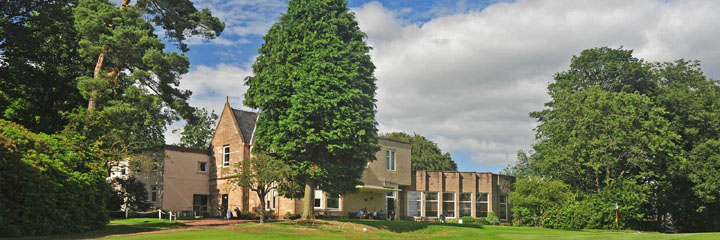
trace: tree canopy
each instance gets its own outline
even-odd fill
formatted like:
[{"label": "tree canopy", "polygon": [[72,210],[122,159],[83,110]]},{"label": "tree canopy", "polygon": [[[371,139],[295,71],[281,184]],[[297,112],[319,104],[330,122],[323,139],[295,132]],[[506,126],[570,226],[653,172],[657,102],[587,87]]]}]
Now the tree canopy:
[{"label": "tree canopy", "polygon": [[[526,176],[547,177],[568,184],[577,195],[578,202],[553,210],[547,226],[569,228],[614,228],[614,202],[620,206],[620,223],[622,227],[684,231],[704,231],[720,229],[720,221],[705,221],[720,213],[717,171],[719,173],[717,142],[720,125],[720,84],[704,76],[697,61],[678,60],[674,62],[647,62],[632,56],[632,50],[604,48],[587,49],[572,59],[569,70],[555,74],[555,82],[548,86],[548,92],[552,98],[544,110],[530,113],[539,123],[536,130],[536,141],[530,155],[522,154],[522,161],[511,170]],[[658,219],[650,223],[651,218]]]},{"label": "tree canopy", "polygon": [[260,110],[256,130],[257,140],[254,146],[256,152],[270,153],[286,162],[292,168],[291,185],[281,190],[286,196],[295,197],[304,196],[303,217],[313,218],[312,198],[316,188],[332,194],[343,194],[355,191],[367,162],[375,159],[375,154],[378,150],[375,114],[375,101],[376,81],[373,75],[374,67],[369,54],[369,48],[364,41],[365,35],[359,28],[354,16],[348,9],[344,0],[315,0],[307,1],[291,0],[288,4],[288,10],[270,29],[264,37],[265,41],[253,66],[254,76],[247,77],[245,83],[249,88],[245,95],[244,105]]},{"label": "tree canopy", "polygon": [[412,146],[411,157],[411,166],[412,170],[445,171],[457,171],[457,164],[452,159],[450,152],[442,153],[442,150],[438,147],[436,143],[416,133],[415,132],[412,136],[403,132],[393,132],[380,135],[386,138],[408,142],[410,142]]}]

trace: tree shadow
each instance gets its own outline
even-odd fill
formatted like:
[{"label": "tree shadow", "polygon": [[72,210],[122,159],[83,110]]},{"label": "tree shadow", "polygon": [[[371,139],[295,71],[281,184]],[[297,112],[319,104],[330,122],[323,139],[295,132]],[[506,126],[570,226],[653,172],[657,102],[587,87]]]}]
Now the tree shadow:
[{"label": "tree shadow", "polygon": [[112,235],[137,233],[153,231],[170,229],[182,227],[185,225],[179,222],[163,221],[156,221],[144,220],[142,221],[136,222],[129,224],[108,224],[105,228],[98,230],[94,230],[86,232],[70,234],[56,235],[41,236],[22,238],[25,239],[36,239],[40,240],[49,239],[77,239],[100,238]]},{"label": "tree shadow", "polygon": [[478,224],[462,224],[450,223],[428,222],[400,221],[376,220],[343,219],[338,219],[335,221],[342,222],[346,222],[373,227],[379,229],[385,230],[396,233],[412,232],[428,228],[428,226],[437,225],[447,226],[452,227],[462,227],[469,228],[482,229],[482,225]]}]

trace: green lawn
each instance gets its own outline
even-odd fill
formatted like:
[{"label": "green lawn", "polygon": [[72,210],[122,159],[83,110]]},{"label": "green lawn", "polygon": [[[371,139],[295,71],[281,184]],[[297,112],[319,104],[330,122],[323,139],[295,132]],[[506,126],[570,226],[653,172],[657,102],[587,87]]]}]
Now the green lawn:
[{"label": "green lawn", "polygon": [[[628,231],[621,232],[603,231],[594,230],[590,231],[567,231],[525,227],[491,226],[484,226],[430,223],[420,223],[400,221],[346,220],[338,221],[319,221],[314,224],[307,224],[296,222],[284,222],[260,224],[253,223],[241,224],[230,227],[199,230],[191,230],[167,233],[138,235],[117,237],[116,239],[280,239],[380,239],[540,239],[563,240],[586,239],[650,239],[654,240],[675,239],[720,239],[720,233],[673,234],[651,233],[640,233]],[[363,231],[364,227],[368,231]]]},{"label": "green lawn", "polygon": [[79,239],[94,238],[117,234],[121,234],[143,232],[170,229],[184,226],[184,224],[179,222],[172,222],[167,220],[163,220],[150,218],[136,218],[132,219],[126,219],[112,220],[108,226],[101,230],[98,230],[75,234],[48,236],[25,238],[28,239],[36,239],[40,240],[49,239]]}]

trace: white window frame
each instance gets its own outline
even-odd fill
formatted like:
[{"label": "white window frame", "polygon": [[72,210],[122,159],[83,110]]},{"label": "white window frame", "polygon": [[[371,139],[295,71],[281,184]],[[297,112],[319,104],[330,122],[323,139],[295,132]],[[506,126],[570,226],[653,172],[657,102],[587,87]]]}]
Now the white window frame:
[{"label": "white window frame", "polygon": [[[325,200],[326,209],[331,210],[339,210],[340,208],[340,197],[338,194],[337,197],[331,197],[326,195]],[[329,198],[336,199],[337,199],[337,202],[338,206],[336,207],[332,207],[328,206],[328,199],[331,199]]]},{"label": "white window frame", "polygon": [[[319,190],[314,190],[314,196],[313,203],[314,209],[322,209],[323,207],[323,199],[322,194],[323,196],[323,191]],[[315,206],[315,199],[320,199],[320,206]]]},{"label": "white window frame", "polygon": [[[459,193],[458,197],[459,207],[457,212],[458,212],[459,217],[468,216],[472,216],[472,209],[473,197],[472,193]],[[460,205],[461,207],[463,203],[468,204],[469,202],[470,206],[470,215],[462,215],[462,211]],[[464,194],[466,194],[470,195],[470,197],[469,201],[463,201],[461,196]]]},{"label": "white window frame", "polygon": [[[446,211],[445,207],[445,203],[452,203],[453,205],[453,209],[452,213],[453,215],[452,217],[448,216],[444,216],[448,219],[454,219],[457,217],[455,213],[458,209],[457,208],[457,204],[455,200],[457,197],[457,192],[442,192],[443,196],[442,202],[443,204],[443,210],[441,214],[444,214]],[[448,200],[445,198],[445,194],[452,194],[453,198],[452,200]]]},{"label": "white window frame", "polygon": [[[272,189],[266,194],[265,199],[265,203],[266,201],[265,208],[267,210],[275,210],[276,206],[275,205],[276,190],[274,189]],[[274,186],[274,183],[273,184]]]},{"label": "white window frame", "polygon": [[396,165],[395,150],[389,149],[387,149],[386,152],[386,170],[389,171],[396,171]]},{"label": "white window frame", "polygon": [[[508,196],[506,196],[500,195],[499,198],[500,202],[499,200],[498,206],[501,207],[501,211],[504,210],[505,215],[504,213],[505,218],[499,218],[499,220],[503,221],[507,221],[509,213],[508,208],[508,203],[507,205],[508,200]],[[503,197],[505,201],[502,201]]]},{"label": "white window frame", "polygon": [[224,146],[223,147],[223,168],[228,168],[230,165],[230,146],[228,145]]},{"label": "white window frame", "polygon": [[[479,204],[485,204],[487,209],[486,216],[488,215],[490,211],[489,200],[489,193],[476,193],[476,197],[475,200],[477,201],[476,204],[476,217],[482,217],[478,214],[480,210],[478,207]],[[486,201],[481,201],[480,198],[482,195],[486,195]]]},{"label": "white window frame", "polygon": [[[435,204],[437,208],[437,212],[435,216],[428,216],[428,211],[426,208],[422,208],[425,213],[426,217],[439,217],[440,213],[441,214],[439,206],[440,202],[438,199],[439,199],[439,195],[442,192],[425,192],[426,198],[425,196],[425,201],[427,204],[428,207],[434,203]],[[428,200],[427,197],[431,193],[439,194],[437,196],[437,199],[433,200]],[[425,207],[424,205],[423,207]]]},{"label": "white window frame", "polygon": [[[407,213],[409,217],[421,217],[424,210],[423,206],[422,195],[423,193],[419,191],[408,191],[406,195],[407,200],[408,202],[406,207],[407,209],[406,213]],[[410,208],[410,202],[417,202],[420,207],[417,214],[419,214],[416,216],[410,216],[411,209]],[[411,200],[410,197],[410,193],[417,193],[419,194],[417,200]]]},{"label": "white window frame", "polygon": [[[389,208],[388,204],[387,203],[389,198],[395,199],[394,200],[396,206],[394,207],[397,207],[397,192],[393,191],[391,192],[386,192],[385,197],[385,210],[388,210]],[[392,193],[392,196],[388,196],[388,193]],[[397,208],[395,208],[396,210],[394,211],[397,211]]]}]

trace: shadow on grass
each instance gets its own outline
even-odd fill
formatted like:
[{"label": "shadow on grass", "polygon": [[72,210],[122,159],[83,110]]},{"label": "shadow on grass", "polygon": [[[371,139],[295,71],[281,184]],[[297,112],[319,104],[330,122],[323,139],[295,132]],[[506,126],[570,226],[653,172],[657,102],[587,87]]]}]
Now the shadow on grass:
[{"label": "shadow on grass", "polygon": [[372,227],[397,233],[411,232],[420,230],[428,228],[428,226],[436,225],[440,225],[450,227],[459,227],[481,229],[483,225],[477,224],[461,224],[449,223],[427,222],[399,221],[375,220],[342,219],[335,219],[336,221],[341,222],[348,222],[356,224],[364,225]]},{"label": "shadow on grass", "polygon": [[25,239],[36,239],[40,240],[49,239],[76,239],[99,238],[119,234],[126,234],[162,230],[183,227],[185,224],[178,222],[173,222],[164,220],[150,219],[131,219],[117,222],[112,222],[104,228],[99,230],[94,230],[86,232],[80,233],[60,235],[41,236],[24,238]]}]

